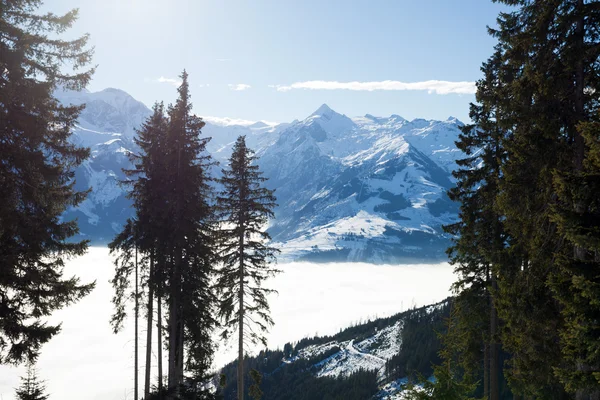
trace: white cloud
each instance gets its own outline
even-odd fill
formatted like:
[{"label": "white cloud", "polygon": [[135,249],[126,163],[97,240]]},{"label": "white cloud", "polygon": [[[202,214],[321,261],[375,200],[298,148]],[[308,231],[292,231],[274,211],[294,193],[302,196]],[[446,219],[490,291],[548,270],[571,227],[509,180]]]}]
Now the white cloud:
[{"label": "white cloud", "polygon": [[432,93],[444,95],[447,94],[474,94],[476,90],[475,82],[463,81],[457,82],[433,80],[418,82],[405,82],[388,80],[384,81],[358,82],[359,81],[347,82],[328,81],[316,80],[312,81],[297,82],[290,85],[268,85],[278,91],[285,92],[295,89],[316,90],[341,90],[364,91],[376,91],[380,90],[389,91],[425,91]]},{"label": "white cloud", "polygon": [[229,58],[217,58],[216,61],[222,62],[231,61],[231,59]]},{"label": "white cloud", "polygon": [[172,85],[176,87],[178,87],[180,86],[182,82],[180,79],[168,78],[161,76],[161,77],[157,79],[157,82],[163,83],[167,83]]},{"label": "white cloud", "polygon": [[251,88],[251,85],[241,83],[239,84],[228,84],[228,86],[231,90],[238,91],[243,91]]}]

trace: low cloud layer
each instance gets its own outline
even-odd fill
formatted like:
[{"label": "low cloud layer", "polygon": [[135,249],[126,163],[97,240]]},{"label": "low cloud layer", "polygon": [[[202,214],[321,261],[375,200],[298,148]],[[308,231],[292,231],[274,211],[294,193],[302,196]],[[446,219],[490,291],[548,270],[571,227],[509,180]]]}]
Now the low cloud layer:
[{"label": "low cloud layer", "polygon": [[388,80],[384,81],[358,82],[359,81],[348,82],[328,81],[317,80],[313,81],[296,82],[290,85],[271,85],[270,87],[274,88],[278,91],[285,92],[296,89],[315,90],[341,90],[364,91],[427,91],[428,93],[444,95],[449,94],[474,94],[476,90],[475,82],[464,81],[460,82],[433,80],[418,82],[405,82]]}]

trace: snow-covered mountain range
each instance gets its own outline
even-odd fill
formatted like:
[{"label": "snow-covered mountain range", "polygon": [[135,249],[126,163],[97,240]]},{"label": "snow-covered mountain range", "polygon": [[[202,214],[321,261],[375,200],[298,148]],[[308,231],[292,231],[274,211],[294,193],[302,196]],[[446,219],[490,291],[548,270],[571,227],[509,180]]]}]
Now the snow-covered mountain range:
[{"label": "snow-covered mountain range", "polygon": [[[377,117],[368,114],[363,117],[351,118],[336,112],[324,104],[304,120],[278,124],[206,117],[203,134],[212,138],[207,149],[217,161],[225,165],[235,139],[240,135],[246,135],[248,145],[256,150],[261,168],[269,179],[268,186],[275,188],[279,206],[269,229],[274,241],[282,249],[282,258],[321,261],[362,261],[381,263],[443,258],[448,239],[440,227],[457,219],[457,206],[447,198],[446,192],[453,184],[451,173],[461,155],[454,144],[462,123],[455,118],[439,121],[417,119],[409,121],[397,115]],[[133,139],[136,129],[151,113],[146,106],[121,90],[106,89],[99,92],[79,92],[57,91],[56,97],[65,104],[88,104],[79,119],[73,140],[91,148],[92,156],[76,171],[77,187],[94,189],[81,206],[68,212],[66,218],[78,217],[82,235],[96,242],[109,242],[132,212],[124,191],[117,182],[125,177],[120,169],[129,166],[127,152],[136,151]]]}]

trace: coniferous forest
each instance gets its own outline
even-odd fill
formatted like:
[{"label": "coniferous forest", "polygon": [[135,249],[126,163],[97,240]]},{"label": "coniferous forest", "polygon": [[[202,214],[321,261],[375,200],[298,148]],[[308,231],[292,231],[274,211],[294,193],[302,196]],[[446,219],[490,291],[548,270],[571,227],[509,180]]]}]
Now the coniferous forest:
[{"label": "coniferous forest", "polygon": [[[471,122],[463,126],[455,146],[462,152],[453,173],[454,181],[447,195],[459,210],[457,220],[442,227],[451,244],[446,253],[456,275],[451,297],[436,306],[419,308],[349,327],[332,336],[315,336],[269,351],[266,336],[274,324],[268,299],[275,291],[265,284],[280,272],[276,266],[278,252],[267,229],[276,216],[277,190],[269,186],[256,154],[243,134],[236,137],[228,163],[219,165],[206,148],[212,139],[203,132],[206,122],[193,111],[191,78],[184,69],[178,79],[176,100],[170,105],[157,100],[151,114],[135,132],[136,151],[126,154],[131,166],[122,170],[126,178],[118,183],[125,189],[134,212],[108,245],[114,267],[111,329],[120,333],[132,314],[135,328],[132,380],[134,399],[370,399],[388,385],[400,382],[406,399],[557,399],[600,400],[600,1],[588,0],[493,0],[506,7],[487,31],[496,44],[488,59],[484,61],[469,112]],[[61,332],[61,324],[48,323],[46,318],[90,295],[96,284],[64,273],[66,262],[86,253],[90,241],[80,238],[77,220],[64,219],[65,212],[80,205],[94,189],[78,190],[74,171],[91,156],[90,149],[70,140],[84,106],[64,106],[54,96],[56,88],[83,91],[95,74],[94,53],[88,34],[75,38],[67,33],[79,16],[76,9],[60,15],[45,11],[40,0],[0,0],[0,305],[0,364],[28,366],[16,399],[53,399],[35,366],[45,344]],[[359,357],[383,347],[389,336],[400,349],[386,359],[382,369],[360,368],[338,376],[319,376],[317,368],[343,357]],[[219,342],[235,342],[237,360],[216,371],[214,360]],[[398,204],[376,210],[398,214],[412,204],[403,196],[385,193]],[[266,349],[255,355],[250,349],[258,343]],[[325,253],[310,253],[304,259],[317,259]],[[357,231],[345,239],[349,243],[362,234]],[[346,254],[351,251],[337,248],[325,251]]]}]

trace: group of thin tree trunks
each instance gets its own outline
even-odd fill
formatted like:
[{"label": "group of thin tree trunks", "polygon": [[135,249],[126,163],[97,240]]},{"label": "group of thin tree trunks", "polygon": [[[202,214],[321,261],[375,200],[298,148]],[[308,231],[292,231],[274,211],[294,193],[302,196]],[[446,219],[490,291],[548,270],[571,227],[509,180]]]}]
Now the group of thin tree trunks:
[{"label": "group of thin tree trunks", "polygon": [[458,183],[449,196],[461,204],[459,221],[444,228],[456,238],[448,253],[459,278],[453,287],[456,295],[442,352],[444,361],[437,371],[439,388],[451,380],[462,383],[450,398],[526,399],[559,399],[600,400],[600,124],[599,108],[600,2],[579,0],[501,0],[509,9],[498,16],[497,27],[488,30],[497,41],[494,53],[482,66],[483,78],[477,82],[476,103],[471,105],[470,116],[473,123],[463,128],[456,146],[466,154],[454,175]]},{"label": "group of thin tree trunks", "polygon": [[[215,347],[212,337],[214,331],[221,328],[223,340],[228,340],[233,332],[237,332],[238,359],[243,359],[247,346],[259,342],[266,343],[264,335],[273,322],[269,315],[267,296],[272,290],[264,287],[263,282],[278,271],[270,267],[275,258],[276,250],[268,246],[269,235],[263,230],[275,206],[273,191],[262,186],[266,180],[258,169],[253,151],[246,146],[245,137],[240,135],[233,147],[228,165],[221,171],[222,177],[215,180],[210,174],[215,164],[204,148],[209,139],[201,136],[202,120],[192,114],[187,73],[183,71],[178,101],[166,110],[160,102],[154,106],[153,113],[138,131],[135,143],[141,152],[130,155],[134,168],[125,171],[128,179],[122,183],[129,187],[129,195],[136,213],[108,246],[115,257],[115,275],[113,279],[115,312],[112,321],[115,332],[120,330],[126,316],[127,303],[132,298],[134,303],[135,343],[135,370],[134,393],[138,391],[138,327],[139,301],[142,296],[141,285],[144,289],[147,323],[144,399],[151,397],[151,376],[153,316],[154,302],[157,307],[158,355],[158,384],[155,395],[159,398],[214,398],[214,378],[211,374],[212,358]],[[162,374],[162,330],[168,338],[168,363],[167,386],[163,389]],[[243,399],[245,389],[243,363],[238,363],[238,399]],[[166,322],[162,318],[163,301],[167,305]],[[261,393],[256,384],[249,388],[252,393]],[[215,194],[215,184],[220,185],[220,190]]]}]

